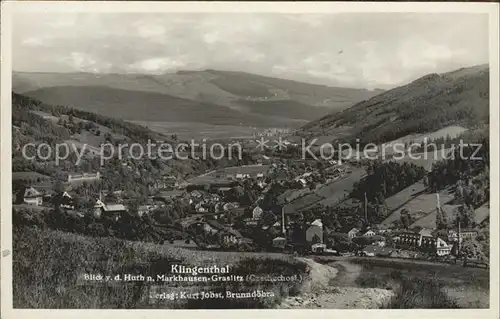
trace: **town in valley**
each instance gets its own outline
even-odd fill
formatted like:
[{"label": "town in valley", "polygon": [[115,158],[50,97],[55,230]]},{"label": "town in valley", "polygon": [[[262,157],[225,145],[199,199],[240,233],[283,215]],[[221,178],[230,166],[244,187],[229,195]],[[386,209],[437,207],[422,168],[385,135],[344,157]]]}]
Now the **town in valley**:
[{"label": "town in valley", "polygon": [[[488,56],[487,23],[474,14],[444,15],[437,21],[431,14],[363,16],[353,13],[315,17],[280,14],[203,15],[203,24],[190,14],[169,16],[86,13],[74,19],[43,14],[35,19],[25,12],[14,24],[15,46],[12,77],[12,188],[13,298],[15,308],[110,308],[135,309],[318,308],[361,309],[489,308],[490,278],[490,121],[490,68]],[[443,51],[466,53],[448,61],[441,57]],[[406,24],[414,30],[416,42],[400,29]],[[122,284],[94,278],[124,278]],[[455,21],[470,21],[470,28],[457,26]],[[436,37],[450,42],[433,45]],[[204,276],[215,280],[196,280]]]}]

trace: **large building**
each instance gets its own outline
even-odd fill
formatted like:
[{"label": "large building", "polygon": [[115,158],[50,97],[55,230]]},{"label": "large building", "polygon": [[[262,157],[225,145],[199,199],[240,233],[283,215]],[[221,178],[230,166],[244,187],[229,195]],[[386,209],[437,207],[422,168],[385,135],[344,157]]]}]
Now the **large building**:
[{"label": "large building", "polygon": [[460,231],[460,235],[457,230],[449,230],[448,233],[448,240],[452,242],[458,242],[460,237],[460,242],[467,239],[472,239],[478,236],[478,231],[473,229],[464,229]]},{"label": "large building", "polygon": [[435,252],[439,256],[450,255],[452,246],[447,243],[442,239],[438,237],[432,236],[431,232],[427,229],[423,229],[419,232],[405,232],[401,233],[393,238],[394,241],[398,246],[406,248],[411,248],[426,251]]},{"label": "large building", "polygon": [[323,225],[320,219],[317,219],[307,228],[306,233],[306,241],[310,243],[316,244],[317,243],[323,243]]},{"label": "large building", "polygon": [[100,179],[100,174],[99,172],[93,173],[72,173],[64,172],[66,173],[62,173],[62,179],[67,182],[70,183],[75,182],[92,181],[96,181]]}]

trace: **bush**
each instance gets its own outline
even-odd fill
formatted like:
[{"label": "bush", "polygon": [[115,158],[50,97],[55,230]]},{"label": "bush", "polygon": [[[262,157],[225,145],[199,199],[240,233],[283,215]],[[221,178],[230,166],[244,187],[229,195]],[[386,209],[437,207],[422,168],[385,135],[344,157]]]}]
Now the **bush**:
[{"label": "bush", "polygon": [[460,308],[455,302],[449,299],[443,289],[443,285],[433,278],[413,278],[409,279],[403,279],[401,284],[395,295],[387,306],[387,308],[394,309],[441,309]]}]

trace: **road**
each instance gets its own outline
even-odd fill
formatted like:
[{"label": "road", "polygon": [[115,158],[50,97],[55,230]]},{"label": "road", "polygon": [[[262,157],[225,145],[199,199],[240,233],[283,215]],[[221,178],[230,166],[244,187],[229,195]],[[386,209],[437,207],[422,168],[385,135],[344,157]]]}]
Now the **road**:
[{"label": "road", "polygon": [[[321,262],[329,262],[346,261],[369,260],[373,260],[374,262],[381,261],[385,261],[394,263],[409,264],[430,265],[434,266],[451,267],[458,267],[462,268],[463,267],[459,261],[457,264],[451,264],[442,262],[438,262],[423,260],[412,259],[396,258],[372,257],[362,257],[354,256],[350,257],[334,256],[309,255],[308,254],[307,258],[313,258]],[[479,270],[488,271],[487,269],[473,268]]]}]

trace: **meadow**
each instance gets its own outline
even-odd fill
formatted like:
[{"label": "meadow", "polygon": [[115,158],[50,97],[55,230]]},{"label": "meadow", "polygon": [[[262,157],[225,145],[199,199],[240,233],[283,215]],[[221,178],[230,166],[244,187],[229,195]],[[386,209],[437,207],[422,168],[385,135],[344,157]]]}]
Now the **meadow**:
[{"label": "meadow", "polygon": [[233,282],[227,282],[222,285],[183,285],[168,283],[131,282],[93,281],[84,280],[84,274],[97,274],[114,276],[120,274],[150,275],[155,279],[157,274],[168,274],[172,264],[180,264],[188,266],[219,265],[232,265],[231,269],[238,274],[293,274],[306,272],[306,265],[296,261],[290,256],[275,254],[254,254],[201,251],[108,238],[96,238],[32,227],[14,227],[13,234],[13,308],[62,309],[128,308],[133,309],[163,308],[172,309],[201,308],[263,308],[274,307],[285,295],[299,292],[300,286],[283,283],[268,285],[258,285],[254,288],[275,292],[275,298],[259,298],[228,300],[218,303],[209,300],[202,303],[185,300],[159,300],[149,297],[154,289],[166,292],[180,291],[193,292],[205,288],[221,291],[228,289],[235,291],[245,288]]}]

